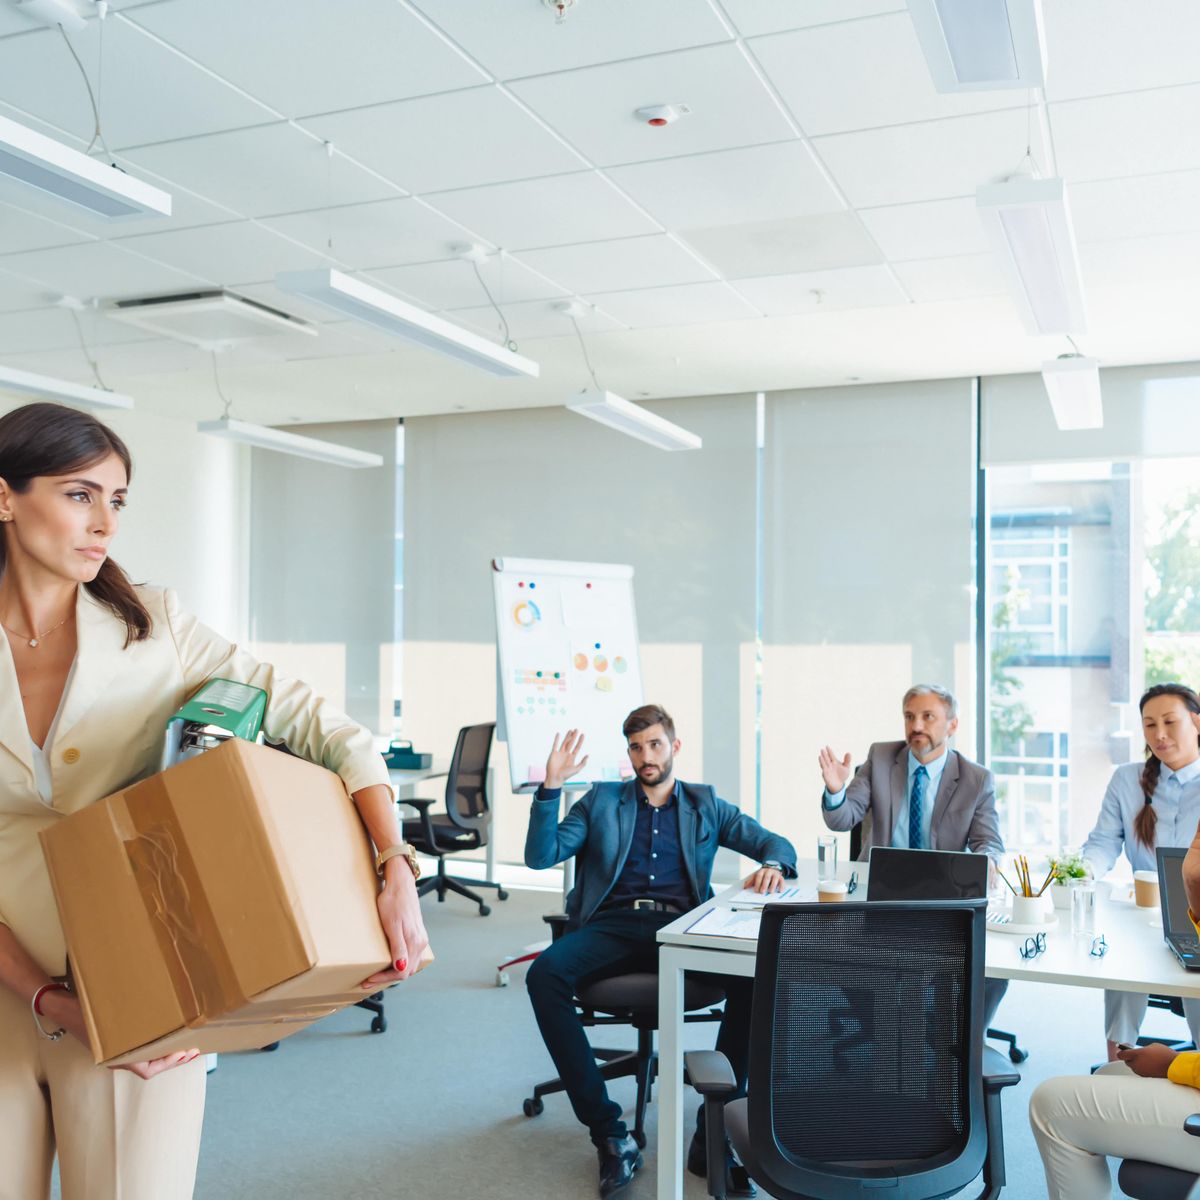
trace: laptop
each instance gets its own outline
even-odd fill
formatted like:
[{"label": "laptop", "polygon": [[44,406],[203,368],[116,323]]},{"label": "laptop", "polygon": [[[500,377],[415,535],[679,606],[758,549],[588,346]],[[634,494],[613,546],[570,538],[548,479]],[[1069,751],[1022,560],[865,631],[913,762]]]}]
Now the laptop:
[{"label": "laptop", "polygon": [[1181,964],[1189,971],[1200,971],[1200,940],[1188,914],[1188,903],[1182,879],[1182,863],[1187,851],[1187,847],[1159,847],[1157,857],[1164,939]]},{"label": "laptop", "polygon": [[867,901],[902,901],[921,900],[984,899],[987,895],[989,858],[984,854],[874,846],[870,851]]}]

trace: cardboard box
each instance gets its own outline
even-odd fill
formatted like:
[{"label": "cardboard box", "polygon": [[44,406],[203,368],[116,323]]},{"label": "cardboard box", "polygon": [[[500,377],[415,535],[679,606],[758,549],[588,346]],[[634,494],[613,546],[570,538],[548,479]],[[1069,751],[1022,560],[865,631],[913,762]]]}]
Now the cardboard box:
[{"label": "cardboard box", "polygon": [[123,790],[66,818],[40,835],[64,927],[70,959],[96,1061],[110,1065],[154,1058],[179,1050],[228,1051],[265,1046],[363,997],[360,981],[390,964],[390,951],[376,912],[377,883],[368,837],[341,780],[330,771],[266,747],[235,739]]}]

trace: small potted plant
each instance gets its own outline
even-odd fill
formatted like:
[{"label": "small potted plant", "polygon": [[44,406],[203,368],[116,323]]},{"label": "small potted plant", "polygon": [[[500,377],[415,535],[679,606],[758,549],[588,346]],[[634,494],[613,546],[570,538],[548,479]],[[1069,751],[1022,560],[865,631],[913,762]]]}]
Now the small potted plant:
[{"label": "small potted plant", "polygon": [[1050,891],[1054,908],[1069,908],[1071,903],[1069,889],[1073,881],[1091,878],[1091,867],[1079,852],[1069,852],[1064,850],[1049,858],[1049,866],[1053,876],[1053,880]]}]

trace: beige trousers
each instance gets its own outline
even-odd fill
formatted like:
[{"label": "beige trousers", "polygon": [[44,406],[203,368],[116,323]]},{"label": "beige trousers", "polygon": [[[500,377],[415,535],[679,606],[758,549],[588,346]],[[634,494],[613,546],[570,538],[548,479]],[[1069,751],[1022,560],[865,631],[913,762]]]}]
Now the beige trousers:
[{"label": "beige trousers", "polygon": [[114,1071],[94,1065],[89,1051],[70,1034],[53,1043],[38,1036],[29,1009],[8,989],[0,986],[0,1200],[44,1200],[49,1196],[52,1163],[57,1149],[63,1200],[188,1200],[193,1194],[203,1115],[205,1080],[205,1057],[145,1081],[126,1071]]},{"label": "beige trousers", "polygon": [[1047,1079],[1034,1091],[1030,1103],[1030,1120],[1046,1173],[1049,1200],[1107,1200],[1111,1195],[1111,1182],[1106,1157],[1139,1159],[1200,1173],[1200,1140],[1183,1132],[1184,1118],[1200,1110],[1200,1090],[1164,1080],[1138,1077],[1122,1062],[1109,1063],[1092,1076],[1064,1076]]}]

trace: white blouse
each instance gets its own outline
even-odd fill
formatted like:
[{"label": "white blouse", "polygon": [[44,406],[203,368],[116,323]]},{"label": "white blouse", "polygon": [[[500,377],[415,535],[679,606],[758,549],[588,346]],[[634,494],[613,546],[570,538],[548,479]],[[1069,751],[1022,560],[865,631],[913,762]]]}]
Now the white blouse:
[{"label": "white blouse", "polygon": [[59,705],[46,736],[43,746],[39,747],[30,736],[30,744],[37,792],[43,804],[50,808],[52,804],[52,781],[50,763],[50,755],[54,738],[64,706],[64,700],[70,688],[75,671],[76,658],[72,663],[64,686]]}]

